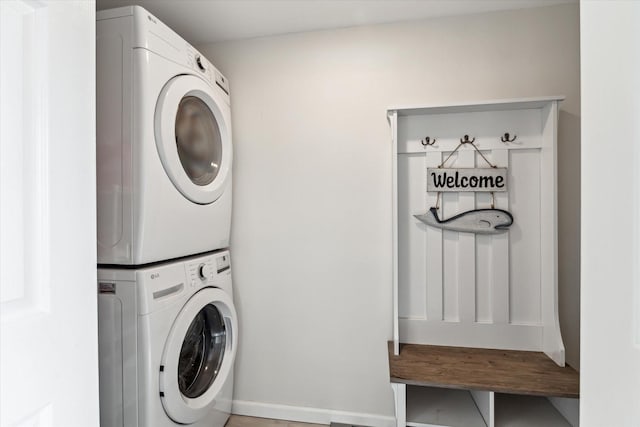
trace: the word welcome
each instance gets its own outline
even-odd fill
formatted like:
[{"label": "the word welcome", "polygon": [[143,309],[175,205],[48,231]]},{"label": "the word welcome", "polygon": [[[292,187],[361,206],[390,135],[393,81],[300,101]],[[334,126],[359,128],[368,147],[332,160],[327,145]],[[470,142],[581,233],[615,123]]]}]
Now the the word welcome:
[{"label": "the word welcome", "polygon": [[434,168],[428,168],[427,173],[427,191],[432,192],[499,192],[507,190],[507,168],[452,168],[448,169]]}]

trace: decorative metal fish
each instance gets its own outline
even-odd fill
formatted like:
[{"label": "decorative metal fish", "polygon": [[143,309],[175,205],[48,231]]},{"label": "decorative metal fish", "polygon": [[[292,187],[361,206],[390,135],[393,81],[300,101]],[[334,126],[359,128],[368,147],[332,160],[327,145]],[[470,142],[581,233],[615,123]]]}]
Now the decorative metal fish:
[{"label": "decorative metal fish", "polygon": [[418,219],[424,223],[442,229],[463,232],[467,232],[479,234],[497,234],[505,232],[513,223],[513,216],[507,211],[499,209],[479,209],[467,211],[456,215],[448,219],[440,220],[436,207],[432,207],[426,214],[418,215],[413,215]]}]

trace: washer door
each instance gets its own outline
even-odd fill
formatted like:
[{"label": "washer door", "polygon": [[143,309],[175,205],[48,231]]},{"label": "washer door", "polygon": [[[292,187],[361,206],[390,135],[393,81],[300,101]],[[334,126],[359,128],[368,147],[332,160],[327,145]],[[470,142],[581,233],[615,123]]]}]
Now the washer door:
[{"label": "washer door", "polygon": [[174,322],[163,352],[159,383],[161,400],[166,413],[175,423],[188,424],[196,422],[208,414],[230,373],[235,358],[237,337],[237,325],[236,314],[231,298],[222,290],[214,288],[204,288],[189,299]]},{"label": "washer door", "polygon": [[180,75],[171,79],[164,87],[156,104],[155,119],[155,136],[157,149],[165,171],[176,188],[182,195],[194,203],[209,204],[218,199],[223,193],[231,167],[232,157],[232,149],[230,123],[227,106],[221,96],[203,80],[193,75]]}]

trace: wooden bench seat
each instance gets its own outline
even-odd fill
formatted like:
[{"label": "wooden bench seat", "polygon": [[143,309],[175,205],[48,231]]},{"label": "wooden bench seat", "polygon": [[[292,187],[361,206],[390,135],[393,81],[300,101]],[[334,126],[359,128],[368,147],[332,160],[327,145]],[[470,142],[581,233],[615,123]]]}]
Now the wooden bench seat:
[{"label": "wooden bench seat", "polygon": [[502,393],[555,397],[579,398],[579,374],[571,366],[560,367],[542,352],[503,350],[411,344],[400,344],[400,355],[393,355],[393,341],[388,346],[390,381],[394,383],[402,383],[412,385],[491,391]]}]

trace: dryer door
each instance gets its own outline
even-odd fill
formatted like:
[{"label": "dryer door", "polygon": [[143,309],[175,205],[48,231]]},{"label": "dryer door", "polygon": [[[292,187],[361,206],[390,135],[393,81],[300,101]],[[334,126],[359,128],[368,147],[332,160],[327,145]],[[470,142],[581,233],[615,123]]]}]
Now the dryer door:
[{"label": "dryer door", "polygon": [[155,136],[157,149],[165,171],[176,188],[182,195],[194,203],[209,204],[219,198],[225,189],[227,179],[231,170],[232,154],[231,128],[229,107],[217,88],[213,88],[200,78],[192,75],[180,75],[171,79],[164,87],[156,104],[155,119]]},{"label": "dryer door", "polygon": [[235,310],[230,296],[221,290],[214,288],[204,288],[189,299],[175,320],[164,349],[160,371],[160,394],[162,403],[166,413],[175,423],[190,424],[201,419],[209,413],[225,382],[231,373],[236,351],[237,333],[237,323]]}]

